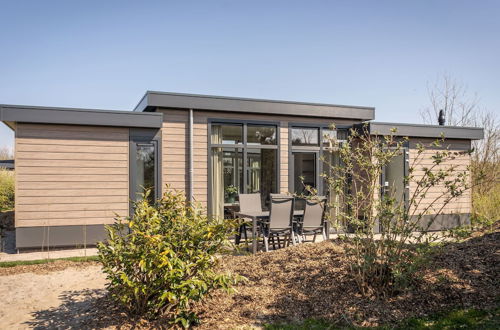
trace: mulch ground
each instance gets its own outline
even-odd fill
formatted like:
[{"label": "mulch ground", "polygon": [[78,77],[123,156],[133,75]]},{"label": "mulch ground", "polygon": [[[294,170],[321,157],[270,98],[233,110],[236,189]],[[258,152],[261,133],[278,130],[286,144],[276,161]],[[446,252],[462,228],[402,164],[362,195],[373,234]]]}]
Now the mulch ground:
[{"label": "mulch ground", "polygon": [[[307,318],[323,318],[342,325],[372,326],[394,323],[410,317],[417,317],[457,308],[475,308],[488,309],[497,307],[500,295],[500,227],[495,232],[473,237],[465,242],[448,244],[434,256],[428,267],[422,270],[422,279],[408,292],[384,300],[360,296],[348,271],[348,263],[338,240],[312,244],[305,244],[276,251],[248,256],[230,256],[222,258],[222,271],[237,273],[249,279],[236,287],[237,292],[229,295],[221,291],[216,292],[209,298],[195,307],[202,320],[201,329],[229,329],[283,322],[298,322]],[[165,326],[166,322],[161,320],[151,323],[144,321],[134,322],[103,297],[92,302],[93,307],[86,311],[85,325],[94,328],[108,327],[126,329],[157,328]],[[37,267],[66,267],[66,263],[60,262]]]},{"label": "mulch ground", "polygon": [[324,318],[340,324],[354,324],[360,326],[372,326],[395,322],[410,317],[421,316],[448,309],[463,308],[492,308],[497,305],[499,296],[500,256],[500,231],[473,238],[464,242],[448,244],[443,251],[435,256],[427,269],[423,270],[421,282],[411,291],[385,300],[364,297],[359,294],[353,281],[349,275],[347,261],[338,242],[325,242],[317,244],[307,244],[253,256],[225,258],[223,268],[247,277],[249,281],[237,287],[238,293],[229,296],[219,292],[205,302],[199,308],[203,322],[201,328],[231,328],[244,324],[252,324],[256,325],[273,322],[292,322],[310,318]]}]

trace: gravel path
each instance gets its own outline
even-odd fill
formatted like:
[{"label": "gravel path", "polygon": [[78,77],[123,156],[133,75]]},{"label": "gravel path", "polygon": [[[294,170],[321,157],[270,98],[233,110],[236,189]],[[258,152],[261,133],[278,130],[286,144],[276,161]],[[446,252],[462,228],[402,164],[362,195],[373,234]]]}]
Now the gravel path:
[{"label": "gravel path", "polygon": [[[49,328],[61,328],[62,323],[67,328],[77,328],[83,326],[86,318],[85,311],[89,310],[91,298],[102,295],[105,284],[105,277],[98,265],[90,265],[86,267],[71,267],[47,274],[42,274],[30,272],[0,276],[0,294],[3,306],[0,310],[0,324],[2,329]],[[64,310],[71,311],[71,316],[66,314]]]}]

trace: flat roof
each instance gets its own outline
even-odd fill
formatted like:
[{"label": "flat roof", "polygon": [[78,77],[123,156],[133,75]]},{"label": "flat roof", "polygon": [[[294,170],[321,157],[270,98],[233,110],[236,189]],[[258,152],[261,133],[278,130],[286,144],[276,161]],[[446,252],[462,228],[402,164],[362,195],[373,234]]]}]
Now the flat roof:
[{"label": "flat roof", "polygon": [[[366,123],[368,131],[373,135],[388,135],[392,134],[397,136],[416,137],[439,138],[443,134],[445,138],[452,139],[461,139],[478,140],[484,138],[484,128],[470,127],[444,126],[436,125],[417,124],[399,123],[375,122],[370,122]],[[395,128],[397,132],[391,132]],[[357,127],[362,127],[361,124]]]},{"label": "flat roof", "polygon": [[235,112],[301,116],[313,117],[336,118],[344,118],[366,120],[370,120],[374,119],[375,108],[373,107],[340,105],[330,104],[273,100],[248,98],[192,94],[152,91],[147,91],[133,111],[141,112],[154,111],[158,108],[167,108],[190,109]]},{"label": "flat roof", "polygon": [[104,126],[132,127],[145,128],[161,128],[163,115],[160,113],[149,113],[129,111],[120,111],[93,109],[71,108],[48,107],[17,105],[0,105],[0,120],[13,127],[12,123],[19,122],[54,124],[68,124],[81,125]]}]

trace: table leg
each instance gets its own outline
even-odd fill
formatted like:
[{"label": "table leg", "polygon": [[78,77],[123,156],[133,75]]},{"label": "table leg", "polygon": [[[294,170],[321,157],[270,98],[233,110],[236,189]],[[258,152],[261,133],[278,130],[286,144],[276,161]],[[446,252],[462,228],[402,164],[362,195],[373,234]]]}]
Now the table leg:
[{"label": "table leg", "polygon": [[257,219],[258,218],[254,217],[252,219],[252,252],[254,255],[257,251]]}]

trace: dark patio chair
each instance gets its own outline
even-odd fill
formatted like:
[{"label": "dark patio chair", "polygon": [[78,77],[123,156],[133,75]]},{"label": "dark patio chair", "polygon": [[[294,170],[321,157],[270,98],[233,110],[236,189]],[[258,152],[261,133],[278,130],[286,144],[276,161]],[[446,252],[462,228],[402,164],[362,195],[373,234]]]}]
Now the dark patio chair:
[{"label": "dark patio chair", "polygon": [[305,242],[305,235],[314,235],[313,242],[315,242],[317,234],[322,234],[325,241],[327,239],[326,230],[325,215],[325,211],[327,202],[327,198],[323,196],[319,196],[309,200],[305,200],[305,205],[304,214],[301,222],[298,226],[298,233],[299,239],[303,238]]},{"label": "dark patio chair", "polygon": [[[261,212],[262,210],[260,193],[254,193],[252,194],[239,194],[239,206],[240,212],[254,212],[256,211]],[[243,218],[240,226],[239,226],[237,243],[238,245],[243,234],[245,238],[246,243],[248,239],[247,230],[247,223],[252,221],[248,218]]]},{"label": "dark patio chair", "polygon": [[260,223],[262,227],[261,231],[264,239],[265,251],[269,252],[269,240],[271,239],[275,249],[275,238],[278,242],[278,246],[281,246],[280,236],[284,236],[283,245],[285,247],[290,240],[294,246],[295,244],[295,234],[292,226],[294,207],[294,197],[280,194],[271,194],[270,213],[268,221]]}]

